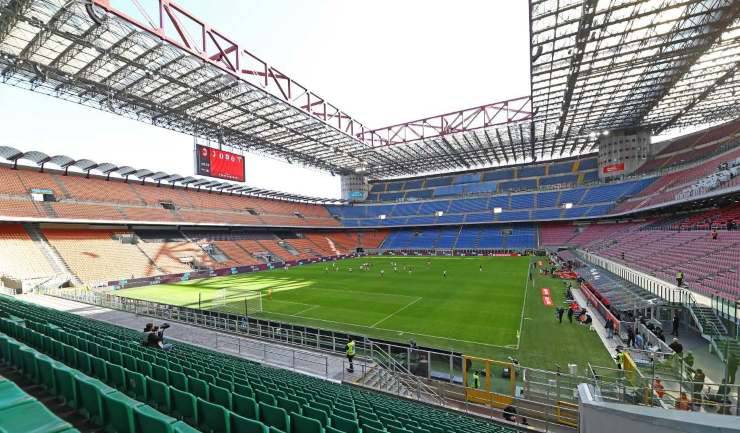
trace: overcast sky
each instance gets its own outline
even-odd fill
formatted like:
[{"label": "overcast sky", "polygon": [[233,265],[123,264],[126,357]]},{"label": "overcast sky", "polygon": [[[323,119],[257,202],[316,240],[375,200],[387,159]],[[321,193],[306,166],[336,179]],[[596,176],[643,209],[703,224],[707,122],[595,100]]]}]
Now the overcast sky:
[{"label": "overcast sky", "polygon": [[[373,128],[529,94],[528,33],[528,10],[526,0],[383,0],[361,1],[333,0],[178,0],[179,4],[246,48],[365,124]],[[0,89],[0,145],[9,145],[24,150],[39,150],[49,153],[187,175],[193,174],[193,141],[191,137],[41,95],[3,85]],[[247,185],[316,196],[339,197],[339,179],[323,172],[298,167],[256,156],[247,156],[246,181]],[[139,0],[143,4],[154,4],[153,0]],[[129,0],[113,0],[113,4],[121,4]]]}]

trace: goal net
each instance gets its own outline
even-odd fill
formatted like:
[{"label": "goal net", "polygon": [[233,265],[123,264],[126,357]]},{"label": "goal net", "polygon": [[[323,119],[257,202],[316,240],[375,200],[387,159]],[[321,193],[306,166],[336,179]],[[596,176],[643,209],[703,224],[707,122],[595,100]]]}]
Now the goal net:
[{"label": "goal net", "polygon": [[217,295],[212,299],[212,309],[217,311],[245,315],[251,315],[263,312],[262,299],[263,295],[259,292],[250,292],[245,296],[239,296],[234,293],[230,294],[228,290],[224,289],[218,291]]}]

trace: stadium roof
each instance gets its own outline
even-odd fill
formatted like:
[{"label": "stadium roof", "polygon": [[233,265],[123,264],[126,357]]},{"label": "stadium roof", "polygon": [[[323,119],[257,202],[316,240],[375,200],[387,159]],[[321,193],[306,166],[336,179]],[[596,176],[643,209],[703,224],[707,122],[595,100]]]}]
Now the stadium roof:
[{"label": "stadium roof", "polygon": [[374,178],[403,176],[505,165],[590,153],[596,146],[595,132],[625,128],[646,128],[655,133],[681,126],[702,125],[739,116],[736,72],[738,65],[738,2],[730,0],[694,1],[666,0],[530,0],[532,95],[371,130],[328,101],[245,49],[171,0],[9,0],[0,0],[0,77],[4,83],[27,88],[170,129],[209,139],[239,149],[272,155],[336,173],[363,172]]},{"label": "stadium roof", "polygon": [[740,116],[740,78],[737,73],[740,62],[740,1],[731,0],[530,0],[531,40],[531,92],[533,109],[536,113],[536,139],[540,156],[587,152],[597,147],[596,136],[605,131],[628,129],[644,129],[656,134],[676,128],[699,126],[735,119]]}]

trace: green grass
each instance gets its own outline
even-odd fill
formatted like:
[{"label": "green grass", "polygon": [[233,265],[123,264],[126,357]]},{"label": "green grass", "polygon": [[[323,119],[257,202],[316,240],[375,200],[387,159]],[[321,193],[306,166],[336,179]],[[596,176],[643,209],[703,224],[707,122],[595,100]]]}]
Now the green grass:
[{"label": "green grass", "polygon": [[[200,294],[203,308],[216,308],[242,314],[244,310],[244,299],[262,295],[263,311],[258,317],[328,329],[349,332],[405,343],[413,338],[420,345],[461,352],[466,354],[505,360],[509,356],[518,357],[524,365],[553,369],[554,363],[582,362],[587,359],[607,366],[608,356],[595,334],[582,326],[556,323],[553,308],[542,305],[539,287],[551,287],[555,303],[562,300],[562,282],[536,276],[534,283],[527,281],[529,257],[435,257],[431,258],[405,257],[374,257],[337,261],[338,271],[325,263],[246,274],[123,290],[116,293],[123,296],[197,308]],[[372,263],[371,271],[362,271],[358,268],[363,261]],[[224,305],[215,301],[225,294]],[[392,262],[398,262],[398,272],[394,272]],[[272,288],[271,300],[266,294]]]}]

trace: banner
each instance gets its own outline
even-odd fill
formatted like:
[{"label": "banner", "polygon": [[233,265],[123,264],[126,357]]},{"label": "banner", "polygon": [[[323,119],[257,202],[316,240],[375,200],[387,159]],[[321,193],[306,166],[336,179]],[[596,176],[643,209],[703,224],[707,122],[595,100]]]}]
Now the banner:
[{"label": "banner", "polygon": [[604,174],[609,174],[613,173],[622,172],[624,171],[625,164],[623,162],[619,163],[611,164],[603,166],[602,170]]}]

